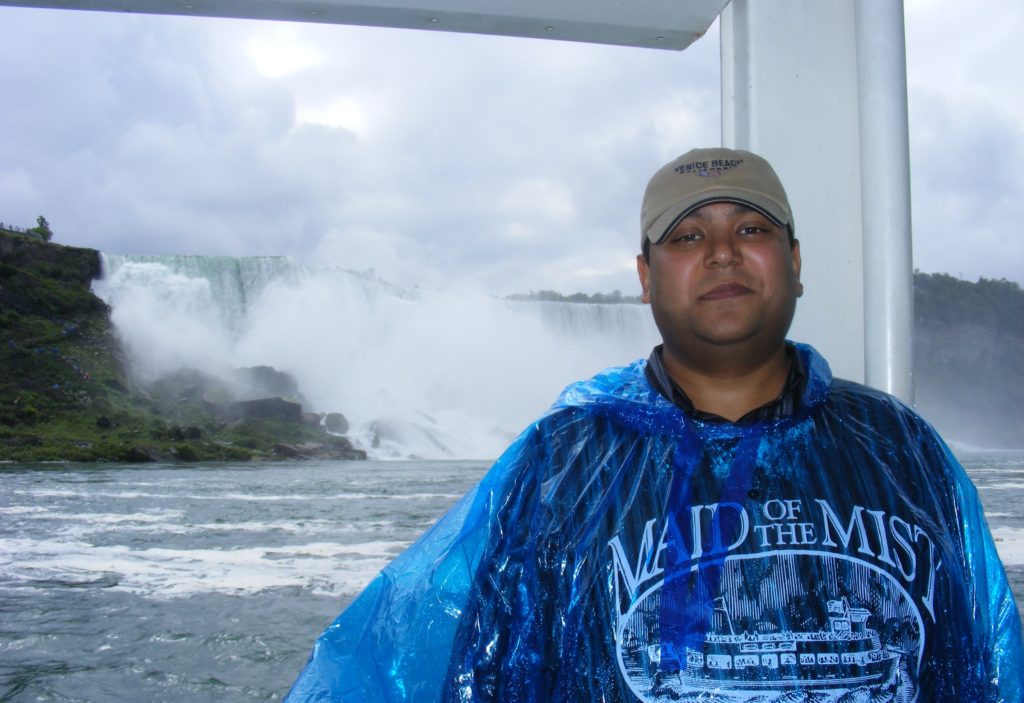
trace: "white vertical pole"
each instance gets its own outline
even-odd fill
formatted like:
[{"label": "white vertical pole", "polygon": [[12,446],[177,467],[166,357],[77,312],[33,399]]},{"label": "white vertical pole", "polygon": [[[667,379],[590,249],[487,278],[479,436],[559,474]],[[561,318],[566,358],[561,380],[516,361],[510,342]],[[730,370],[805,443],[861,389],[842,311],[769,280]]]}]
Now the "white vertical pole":
[{"label": "white vertical pole", "polygon": [[803,263],[802,278],[806,292],[799,304],[790,334],[793,340],[811,343],[824,354],[835,375],[857,381],[864,381],[864,277],[861,210],[861,159],[859,136],[857,57],[854,0],[733,0],[722,14],[722,139],[725,146],[753,150],[770,160],[784,183],[792,205]]},{"label": "white vertical pole", "polygon": [[913,402],[913,297],[908,118],[903,3],[892,0],[856,0],[856,33],[858,73],[863,239],[865,380],[867,384],[891,393],[908,402]]}]

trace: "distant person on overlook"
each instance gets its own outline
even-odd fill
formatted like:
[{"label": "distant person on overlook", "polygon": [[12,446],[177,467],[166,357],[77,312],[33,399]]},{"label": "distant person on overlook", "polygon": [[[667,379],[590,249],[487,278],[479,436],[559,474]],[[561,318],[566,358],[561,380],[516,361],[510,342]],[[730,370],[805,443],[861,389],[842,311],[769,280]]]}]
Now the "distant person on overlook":
[{"label": "distant person on overlook", "polygon": [[885,701],[1022,703],[1024,690],[1019,616],[972,483],[935,431],[903,403],[881,392],[833,377],[826,362],[813,348],[785,340],[802,289],[800,249],[786,192],[770,165],[754,153],[698,148],[662,167],[648,183],[641,211],[640,281],[663,341],[648,358],[569,386],[546,415],[525,431],[467,496],[373,582],[321,636],[288,701],[605,701]]}]

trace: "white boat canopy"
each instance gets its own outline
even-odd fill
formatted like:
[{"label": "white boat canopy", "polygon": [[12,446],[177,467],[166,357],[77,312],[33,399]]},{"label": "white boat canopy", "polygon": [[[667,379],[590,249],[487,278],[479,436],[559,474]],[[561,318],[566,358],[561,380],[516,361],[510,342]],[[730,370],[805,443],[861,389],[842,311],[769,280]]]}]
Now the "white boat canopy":
[{"label": "white boat canopy", "polygon": [[487,0],[280,0],[0,0],[0,5],[158,14],[297,21],[421,29],[566,40],[681,50],[705,34],[729,0]]}]

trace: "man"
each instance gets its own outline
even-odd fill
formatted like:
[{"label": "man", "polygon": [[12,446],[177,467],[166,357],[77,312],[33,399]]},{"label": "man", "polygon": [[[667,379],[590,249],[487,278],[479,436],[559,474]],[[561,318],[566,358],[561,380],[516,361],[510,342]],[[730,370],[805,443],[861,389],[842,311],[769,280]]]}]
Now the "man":
[{"label": "man", "polygon": [[1019,617],[972,484],[936,433],[908,407],[883,393],[832,377],[826,362],[812,348],[784,341],[801,290],[799,246],[786,193],[769,163],[749,152],[708,149],[689,152],[656,172],[644,194],[639,278],[664,342],[647,359],[568,387],[548,413],[519,437],[472,493],[378,577],[321,637],[289,700],[384,701],[989,701],[1023,701]]}]

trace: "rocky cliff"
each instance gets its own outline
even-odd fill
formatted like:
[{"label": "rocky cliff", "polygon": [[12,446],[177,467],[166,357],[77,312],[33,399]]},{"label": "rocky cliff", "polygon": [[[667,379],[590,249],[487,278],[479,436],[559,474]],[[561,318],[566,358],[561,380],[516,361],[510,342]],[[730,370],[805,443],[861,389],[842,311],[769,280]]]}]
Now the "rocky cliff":
[{"label": "rocky cliff", "polygon": [[[107,306],[90,291],[90,284],[100,273],[100,257],[95,250],[62,246],[14,232],[0,230],[0,461],[190,461],[315,458],[360,459],[366,456],[346,439],[323,429],[320,416],[302,412],[301,399],[287,375],[263,366],[236,372],[243,384],[227,384],[187,370],[146,388],[134,382],[126,370],[122,350],[110,322]],[[238,386],[293,396],[239,397]]]}]

